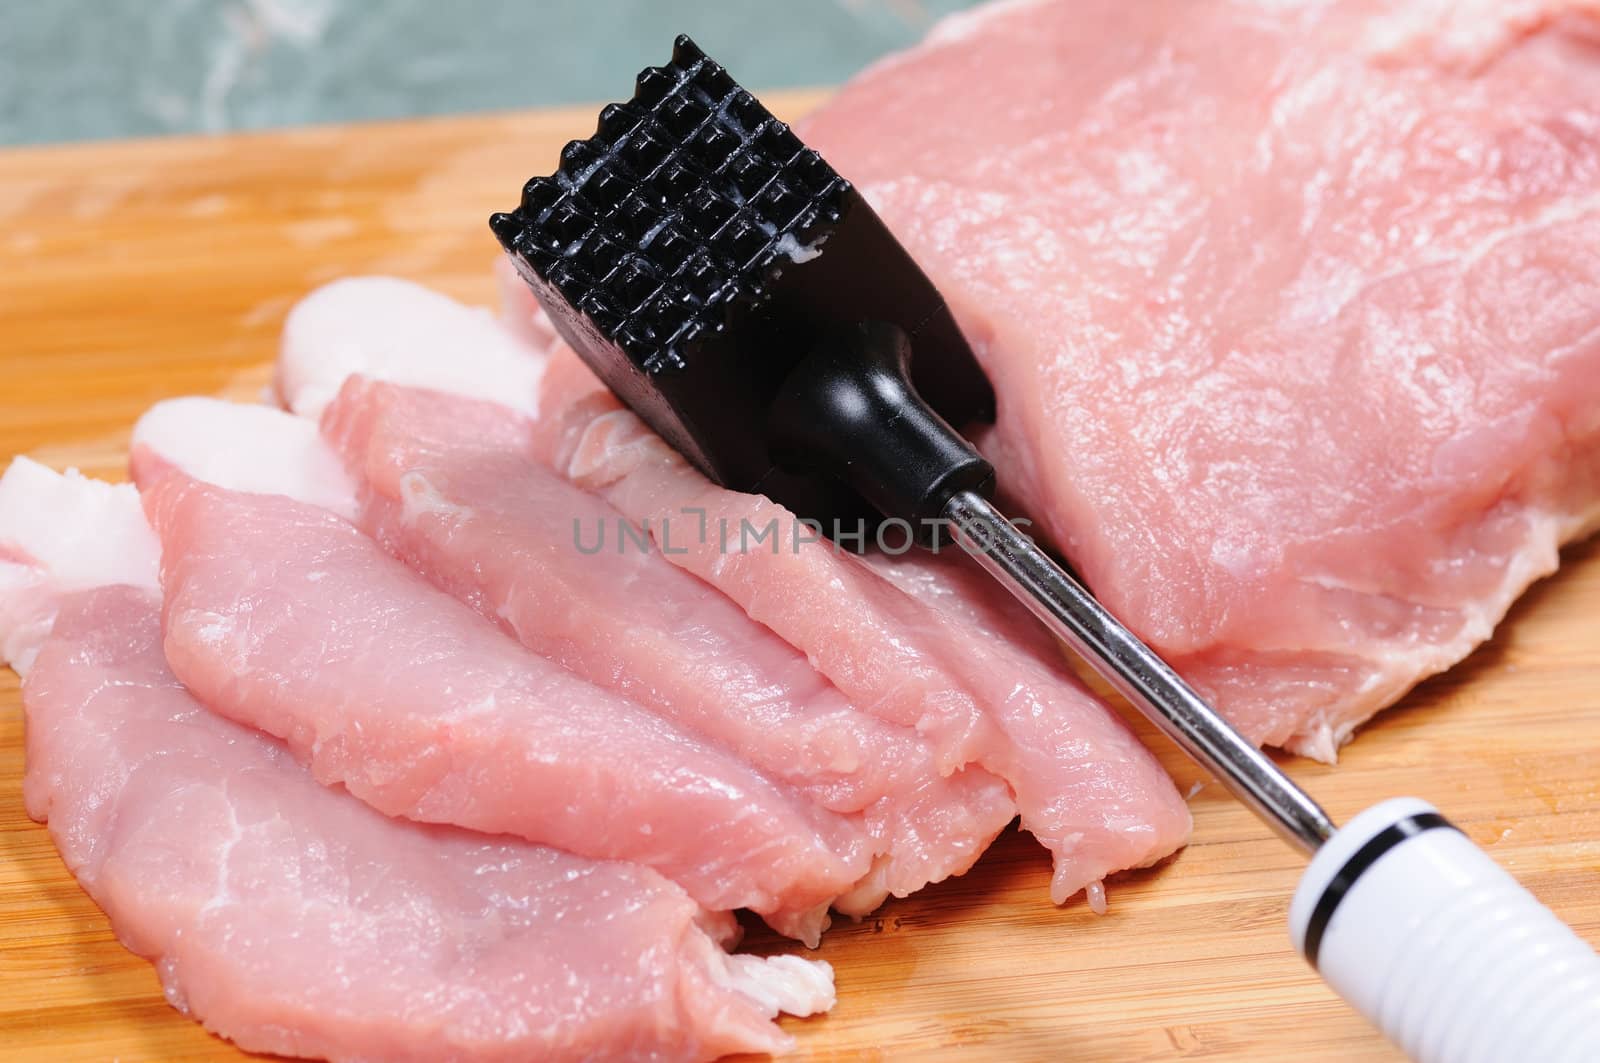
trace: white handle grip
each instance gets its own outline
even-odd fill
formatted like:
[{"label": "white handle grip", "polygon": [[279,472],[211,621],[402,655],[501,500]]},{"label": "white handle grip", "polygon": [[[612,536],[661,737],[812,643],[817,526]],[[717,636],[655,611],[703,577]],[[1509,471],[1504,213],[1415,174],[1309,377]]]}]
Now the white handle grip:
[{"label": "white handle grip", "polygon": [[1406,797],[1385,802],[1358,815],[1319,850],[1298,887],[1289,912],[1294,944],[1338,993],[1414,1059],[1426,1063],[1497,1063],[1511,1061],[1594,1063],[1600,1060],[1600,956],[1428,803]]}]

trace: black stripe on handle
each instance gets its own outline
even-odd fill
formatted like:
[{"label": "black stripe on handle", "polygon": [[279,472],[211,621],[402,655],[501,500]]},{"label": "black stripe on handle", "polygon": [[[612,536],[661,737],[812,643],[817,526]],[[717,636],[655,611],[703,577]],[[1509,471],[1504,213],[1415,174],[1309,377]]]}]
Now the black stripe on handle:
[{"label": "black stripe on handle", "polygon": [[1328,884],[1308,920],[1304,938],[1303,953],[1313,968],[1317,967],[1321,942],[1327,927],[1342,900],[1362,875],[1389,851],[1406,840],[1436,828],[1458,829],[1438,812],[1425,812],[1403,818],[1381,831],[1355,852]]}]

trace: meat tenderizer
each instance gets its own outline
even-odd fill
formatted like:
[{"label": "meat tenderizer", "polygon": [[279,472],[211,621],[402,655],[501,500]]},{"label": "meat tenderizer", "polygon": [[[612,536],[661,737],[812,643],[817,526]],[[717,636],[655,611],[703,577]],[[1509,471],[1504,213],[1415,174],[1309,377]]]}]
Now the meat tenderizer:
[{"label": "meat tenderizer", "polygon": [[1434,808],[1413,798],[1384,801],[1337,830],[1329,815],[990,503],[994,470],[952,426],[993,418],[994,393],[938,292],[855,189],[687,38],[679,36],[670,63],[641,72],[632,101],[605,107],[593,137],[566,145],[556,174],[529,180],[517,210],[492,216],[491,227],[565,340],[615,393],[709,478],[731,489],[768,495],[806,518],[838,522],[869,514],[902,522],[926,546],[953,535],[973,558],[1168,736],[1310,860],[1290,907],[1291,939],[1331,986],[1413,1058],[1425,1061],[1600,1060],[1600,957]]}]

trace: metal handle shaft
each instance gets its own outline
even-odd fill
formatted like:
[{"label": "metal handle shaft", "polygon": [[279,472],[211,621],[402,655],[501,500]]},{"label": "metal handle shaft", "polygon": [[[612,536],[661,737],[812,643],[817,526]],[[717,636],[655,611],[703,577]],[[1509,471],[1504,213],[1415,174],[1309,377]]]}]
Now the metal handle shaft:
[{"label": "metal handle shaft", "polygon": [[980,564],[1187,754],[1214,774],[1231,792],[1290,843],[1311,854],[1336,831],[1327,813],[1196,693],[1181,677],[980,495],[970,491],[954,494],[944,511],[957,536]]}]

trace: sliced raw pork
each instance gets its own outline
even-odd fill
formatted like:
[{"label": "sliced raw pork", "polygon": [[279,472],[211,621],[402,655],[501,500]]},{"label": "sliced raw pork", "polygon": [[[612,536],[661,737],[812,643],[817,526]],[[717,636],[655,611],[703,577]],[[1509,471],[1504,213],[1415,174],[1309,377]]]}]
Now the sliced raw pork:
[{"label": "sliced raw pork", "polygon": [[[792,516],[761,498],[716,490],[612,401],[569,353],[558,354],[540,377],[541,418],[534,423],[534,447],[562,474],[605,500],[613,510],[660,536],[664,523],[692,534],[670,537],[659,554],[703,579],[795,647],[859,709],[924,736],[932,746],[940,771],[953,773],[974,765],[1006,780],[1016,793],[1025,825],[1051,849],[1057,865],[1052,894],[1060,901],[1112,872],[1158,860],[1185,842],[1189,826],[1187,808],[1159,767],[1125,727],[1072,678],[1060,660],[1037,655],[1037,634],[1022,648],[1002,646],[976,652],[960,621],[881,578],[858,561],[815,542],[793,550]],[[314,380],[321,345],[314,330],[302,327],[286,338],[283,358],[299,363],[280,377]],[[380,311],[369,302],[349,303],[351,311],[382,312],[388,322],[361,361],[382,376],[381,354],[406,330],[392,326],[407,313],[407,303],[397,299]],[[756,550],[723,549],[719,525],[725,517],[734,547],[741,519],[760,529],[773,518],[790,526]],[[529,338],[542,336],[537,315],[521,311]],[[357,343],[357,330],[345,327],[327,345]],[[698,508],[713,531],[701,540]],[[403,365],[419,360],[419,351],[399,353]],[[1013,627],[1029,623],[1013,612]]]},{"label": "sliced raw pork", "polygon": [[618,690],[701,733],[836,812],[862,812],[880,855],[867,879],[834,906],[850,915],[864,914],[890,893],[901,896],[967,868],[1016,812],[1006,783],[978,769],[941,778],[925,740],[855,710],[792,649],[715,591],[658,557],[643,534],[623,552],[578,550],[574,522],[609,525],[613,537],[624,517],[527,456],[529,424],[508,408],[436,392],[356,379],[323,418],[350,452],[366,486],[360,506],[336,452],[313,436],[315,425],[283,411],[195,397],[157,403],[137,423],[132,437],[138,465],[165,464],[217,486],[290,496],[339,512],[363,511],[368,531],[436,583],[519,635],[524,643],[599,685]]},{"label": "sliced raw pork", "polygon": [[[318,786],[279,743],[205,711],[168,672],[161,650],[153,534],[146,528],[134,489],[63,477],[20,458],[0,481],[1,615],[7,659],[26,670],[27,758],[25,793],[30,814],[47,822],[65,861],[131,949],[154,960],[169,1000],[220,1034],[253,1051],[336,1059],[705,1059],[736,1051],[780,1051],[790,1043],[766,1018],[779,1007],[802,1014],[830,1006],[833,992],[827,966],[790,958],[729,957],[718,947],[737,932],[728,916],[705,913],[674,885],[638,865],[589,861],[529,844],[388,819],[344,794]],[[11,609],[19,586],[52,620],[41,628]],[[94,550],[61,551],[60,542],[94,526]]]},{"label": "sliced raw pork", "polygon": [[135,455],[146,508],[162,539],[165,651],[175,673],[209,707],[282,738],[324,783],[339,783],[385,813],[529,838],[587,856],[633,860],[666,873],[710,909],[752,908],[783,931],[814,943],[830,903],[867,874],[871,854],[860,824],[821,809],[776,786],[747,765],[623,698],[591,685],[517,645],[467,607],[422,581],[347,522],[317,507],[282,496],[227,491],[153,464],[142,452]]},{"label": "sliced raw pork", "polygon": [[863,74],[806,124],[804,136],[858,184],[950,300],[998,390],[999,423],[987,441],[1004,486],[1037,518],[1107,604],[1210,695],[1254,738],[1329,760],[1358,723],[1486,638],[1514,596],[1557,564],[1557,544],[1588,529],[1600,504],[1600,6],[1589,0],[1277,3],[1273,0],[1050,0],[997,5],[946,23],[925,45]]},{"label": "sliced raw pork", "polygon": [[[502,405],[353,378],[324,415],[323,428],[363,484],[362,526],[408,564],[512,631],[524,644],[597,684],[613,688],[711,739],[834,811],[862,812],[885,857],[875,881],[899,897],[967,868],[1016,813],[1005,782],[977,768],[941,778],[930,744],[914,732],[858,711],[791,646],[751,619],[718,591],[671,564],[624,515],[531,458],[532,423]],[[849,911],[858,914],[874,900],[863,896]]]}]

